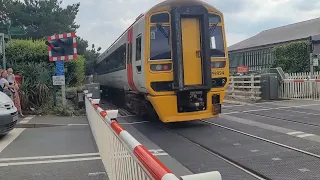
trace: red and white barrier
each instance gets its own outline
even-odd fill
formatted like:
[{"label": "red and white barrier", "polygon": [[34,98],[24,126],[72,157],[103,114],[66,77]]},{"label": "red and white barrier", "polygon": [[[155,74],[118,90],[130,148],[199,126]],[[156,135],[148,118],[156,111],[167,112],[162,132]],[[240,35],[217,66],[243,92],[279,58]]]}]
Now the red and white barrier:
[{"label": "red and white barrier", "polygon": [[284,79],[281,84],[280,93],[280,98],[285,99],[303,99],[316,100],[320,100],[320,79]]},{"label": "red and white barrier", "polygon": [[105,167],[107,173],[110,180],[143,180],[141,179],[160,180],[221,180],[221,176],[219,172],[215,171],[206,173],[184,176],[179,178],[176,176],[154,156],[116,121],[118,110],[104,110],[98,106],[100,99],[92,99],[92,94],[88,94],[87,90],[83,92],[86,94],[85,100],[87,117],[94,137],[96,141],[102,161]]},{"label": "red and white barrier", "polygon": [[286,83],[291,83],[289,82],[298,83],[313,82],[315,82],[319,83],[320,81],[320,79],[285,79],[281,82]]}]

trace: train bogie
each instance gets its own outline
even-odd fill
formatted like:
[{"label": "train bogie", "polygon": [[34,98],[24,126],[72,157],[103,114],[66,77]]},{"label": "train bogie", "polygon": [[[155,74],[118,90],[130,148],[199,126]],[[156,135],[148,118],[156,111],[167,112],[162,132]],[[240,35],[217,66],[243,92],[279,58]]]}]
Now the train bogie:
[{"label": "train bogie", "polygon": [[221,104],[224,98],[224,92],[228,84],[229,71],[223,18],[223,14],[213,7],[201,1],[193,0],[187,0],[183,1],[175,0],[167,0],[155,6],[144,14],[138,17],[134,23],[111,45],[109,49],[98,58],[96,67],[97,75],[97,81],[107,88],[115,88],[122,92],[127,106],[142,114],[149,111],[148,106],[152,108],[163,122],[177,122],[195,120],[216,117],[221,111]]}]

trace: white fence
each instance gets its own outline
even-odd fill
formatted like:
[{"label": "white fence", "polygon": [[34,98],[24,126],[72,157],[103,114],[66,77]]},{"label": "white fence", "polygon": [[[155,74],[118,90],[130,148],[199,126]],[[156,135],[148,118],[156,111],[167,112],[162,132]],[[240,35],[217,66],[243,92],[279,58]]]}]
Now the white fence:
[{"label": "white fence", "polygon": [[280,98],[283,99],[303,99],[316,100],[320,100],[320,78],[318,79],[301,79],[295,78],[297,79],[286,79],[281,83],[280,92]]},{"label": "white fence", "polygon": [[87,90],[83,92],[86,94],[85,100],[87,117],[95,140],[99,150],[100,155],[108,176],[110,180],[221,180],[221,176],[219,172],[215,171],[206,173],[183,176],[179,178],[176,176],[167,168],[141,144],[132,136],[116,121],[118,110],[113,110],[105,111],[98,106],[100,99],[91,99],[92,96]]},{"label": "white fence", "polygon": [[312,80],[310,72],[289,73],[285,73],[286,79],[281,83],[280,92],[280,98],[283,99],[300,99],[319,100],[320,98],[320,72],[314,72],[314,74]]},{"label": "white fence", "polygon": [[256,101],[261,99],[261,91],[260,80],[261,76],[256,76],[252,75],[250,76],[230,76],[230,82],[227,90],[226,91],[227,97],[231,98],[247,100],[252,100]]}]

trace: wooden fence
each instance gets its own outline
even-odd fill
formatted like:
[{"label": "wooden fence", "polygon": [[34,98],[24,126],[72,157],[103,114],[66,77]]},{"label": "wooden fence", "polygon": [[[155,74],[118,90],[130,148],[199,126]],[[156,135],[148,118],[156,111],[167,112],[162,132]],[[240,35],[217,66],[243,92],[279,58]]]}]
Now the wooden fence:
[{"label": "wooden fence", "polygon": [[237,99],[253,101],[257,101],[261,100],[261,91],[260,80],[261,76],[249,75],[251,76],[231,76],[229,85],[226,91],[227,98],[232,99]]},{"label": "wooden fence", "polygon": [[[303,72],[301,73],[294,73],[286,74],[286,78],[282,81],[279,87],[279,99],[303,99],[316,100],[320,100],[320,72],[315,72],[313,79],[310,79],[310,72]],[[235,99],[239,101],[254,101],[256,102],[261,100],[262,91],[260,82],[261,76],[259,75],[249,75],[245,76],[231,76],[229,85],[226,91],[226,99]]]}]

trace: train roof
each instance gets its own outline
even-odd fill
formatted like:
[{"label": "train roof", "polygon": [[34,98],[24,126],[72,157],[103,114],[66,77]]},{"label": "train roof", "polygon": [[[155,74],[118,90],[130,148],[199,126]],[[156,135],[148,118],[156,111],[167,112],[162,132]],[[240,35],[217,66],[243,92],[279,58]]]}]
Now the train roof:
[{"label": "train roof", "polygon": [[162,9],[160,8],[168,6],[170,7],[174,6],[181,5],[182,2],[184,6],[185,5],[201,5],[209,7],[211,7],[216,13],[221,14],[223,14],[220,11],[211,5],[201,0],[166,0],[162,2],[155,5],[146,12],[148,13],[153,12],[159,10],[157,9]]},{"label": "train roof", "polygon": [[210,7],[215,10],[213,11],[216,13],[222,15],[222,13],[217,9],[211,5],[201,0],[166,0],[164,1],[159,3],[155,5],[148,10],[144,13],[141,13],[135,20],[120,36],[101,54],[99,56],[96,61],[108,51],[123,35],[136,23],[143,17],[146,15],[156,11],[160,10],[165,7],[171,7],[177,5],[181,5],[182,2],[184,6],[185,5],[201,5],[205,6]]}]

